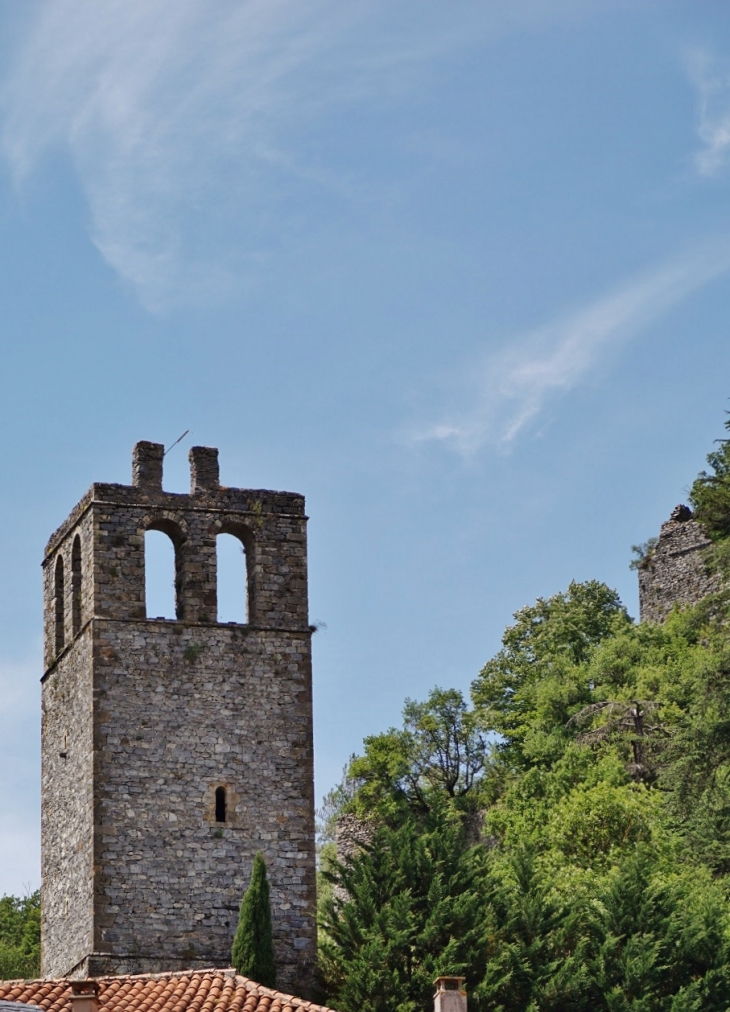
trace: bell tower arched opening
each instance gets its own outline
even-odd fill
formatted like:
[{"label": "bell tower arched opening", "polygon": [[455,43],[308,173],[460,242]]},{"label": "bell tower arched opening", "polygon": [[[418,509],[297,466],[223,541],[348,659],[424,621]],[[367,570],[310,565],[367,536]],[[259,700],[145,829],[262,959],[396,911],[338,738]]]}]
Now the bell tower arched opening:
[{"label": "bell tower arched opening", "polygon": [[159,529],[150,529],[145,532],[144,540],[145,562],[145,608],[147,618],[164,618],[173,620],[177,618],[176,571],[176,549],[173,540],[169,534]]},{"label": "bell tower arched opening", "polygon": [[248,562],[245,544],[237,534],[222,531],[216,539],[217,583],[217,622],[222,623],[236,622],[244,625],[249,622]]}]

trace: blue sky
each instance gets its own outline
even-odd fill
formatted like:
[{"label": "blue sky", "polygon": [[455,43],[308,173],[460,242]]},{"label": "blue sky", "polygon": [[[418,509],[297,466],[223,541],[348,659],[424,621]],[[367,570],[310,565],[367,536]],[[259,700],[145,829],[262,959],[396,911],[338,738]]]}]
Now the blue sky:
[{"label": "blue sky", "polygon": [[722,433],[730,389],[730,22],[726,3],[635,0],[389,0],[143,0],[0,0],[0,290],[2,381],[0,659],[3,724],[0,799],[0,893],[38,885],[40,564],[44,542],[93,480],[129,481],[131,446],[140,438],[170,443],[187,428],[191,435],[166,457],[166,488],[185,491],[190,443],[219,446],[225,484],[303,491],[310,519],[310,617],[327,625],[314,636],[317,794],[324,795],[364,736],[397,723],[405,696],[422,697],[437,683],[467,689],[516,609],[577,579],[599,578],[616,587],[633,615],[638,607],[629,546],[657,532]]}]

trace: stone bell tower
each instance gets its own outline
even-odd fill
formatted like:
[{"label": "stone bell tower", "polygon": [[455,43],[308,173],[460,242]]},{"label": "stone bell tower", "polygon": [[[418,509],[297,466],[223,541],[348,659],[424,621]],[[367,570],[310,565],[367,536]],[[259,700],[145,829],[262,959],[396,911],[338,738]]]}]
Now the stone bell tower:
[{"label": "stone bell tower", "polygon": [[[134,449],[132,485],[94,484],[48,543],[44,560],[45,674],[43,678],[42,771],[42,938],[43,975],[81,977],[228,965],[239,905],[257,850],[267,859],[279,987],[304,989],[316,953],[310,628],[307,610],[306,518],[301,494],[221,487],[216,449],[195,446],[190,452],[191,494],[169,494],[162,490],[163,445],[141,441]],[[236,535],[245,551],[249,606],[246,623],[217,623],[216,538],[221,532]],[[147,530],[165,531],[175,547],[176,620],[153,619],[146,615],[144,537]]]}]

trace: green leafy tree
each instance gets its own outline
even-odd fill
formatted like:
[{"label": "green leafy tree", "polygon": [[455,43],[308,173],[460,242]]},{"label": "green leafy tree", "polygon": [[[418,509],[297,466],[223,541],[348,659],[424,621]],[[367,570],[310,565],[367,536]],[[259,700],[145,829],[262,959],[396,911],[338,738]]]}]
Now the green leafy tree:
[{"label": "green leafy tree", "polygon": [[518,768],[544,757],[549,761],[562,749],[567,738],[564,727],[576,703],[592,702],[587,680],[577,669],[588,661],[597,645],[630,626],[630,620],[615,591],[596,580],[583,583],[572,582],[567,590],[515,613],[516,622],[505,631],[500,652],[485,665],[472,686],[472,697],[481,714],[483,725],[498,733],[502,739],[501,749],[504,759]]},{"label": "green leafy tree", "polygon": [[40,976],[40,893],[37,891],[23,898],[5,896],[0,899],[0,979],[33,978]]},{"label": "green leafy tree", "polygon": [[651,782],[655,779],[656,771],[650,760],[650,744],[646,738],[667,733],[663,724],[649,722],[646,718],[662,707],[658,701],[636,700],[629,701],[603,700],[588,705],[573,715],[567,723],[582,726],[592,722],[597,715],[603,720],[588,730],[584,730],[576,740],[586,744],[595,744],[608,740],[618,735],[626,735],[630,741],[632,749],[632,761],[627,764],[627,771],[638,782]]},{"label": "green leafy tree", "polygon": [[237,929],[232,948],[232,963],[239,973],[267,987],[276,987],[276,973],[272,931],[270,898],[265,861],[260,851],[254,859],[250,883],[241,904]]},{"label": "green leafy tree", "polygon": [[630,570],[639,570],[647,566],[650,561],[658,543],[659,538],[655,536],[648,538],[645,542],[631,546],[631,550],[634,556],[630,561],[629,566]]},{"label": "green leafy tree", "polygon": [[479,714],[470,709],[459,690],[432,689],[425,703],[407,699],[403,709],[403,729],[390,728],[387,732],[367,737],[364,742],[364,755],[351,758],[344,784],[327,798],[342,800],[342,805],[331,813],[336,818],[340,810],[351,810],[365,818],[397,819],[401,811],[408,810],[424,815],[447,799],[462,811],[480,806],[479,796],[489,764],[490,745],[482,726]]},{"label": "green leafy tree", "polygon": [[[409,1010],[429,1005],[431,974],[462,973],[468,977],[471,1008],[482,1012],[718,1012],[729,1008],[730,865],[730,598],[722,593],[670,615],[662,625],[634,625],[611,589],[592,581],[519,611],[498,655],[487,664],[473,686],[474,710],[458,697],[450,708],[434,693],[424,704],[407,703],[403,728],[368,738],[363,755],[354,759],[331,811],[353,812],[376,828],[354,860],[341,866],[329,852],[329,895],[322,900],[322,961],[331,1004],[344,1010]],[[473,754],[454,743],[466,734],[478,742],[471,777],[442,759]],[[427,921],[428,909],[438,910],[438,921]]]},{"label": "green leafy tree", "polygon": [[[704,524],[711,538],[718,540],[724,539],[730,536],[730,439],[718,440],[719,447],[706,456],[712,472],[703,470],[694,481],[690,494],[690,501],[694,509],[696,519]],[[725,423],[725,428],[730,430],[730,418]]]},{"label": "green leafy tree", "polygon": [[689,849],[718,874],[730,875],[730,718],[730,646],[727,642],[726,621],[721,615],[702,628],[702,657],[704,664],[695,677],[694,691],[666,749],[660,783],[665,795],[670,824],[681,835]]}]

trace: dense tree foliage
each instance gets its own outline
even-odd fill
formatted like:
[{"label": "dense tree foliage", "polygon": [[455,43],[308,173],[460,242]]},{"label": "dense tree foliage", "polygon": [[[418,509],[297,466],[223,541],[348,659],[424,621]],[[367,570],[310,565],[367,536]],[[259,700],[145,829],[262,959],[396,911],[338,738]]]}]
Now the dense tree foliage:
[{"label": "dense tree foliage", "polygon": [[344,782],[329,796],[335,816],[342,804],[366,818],[375,813],[393,815],[405,809],[426,814],[446,796],[462,808],[469,806],[487,766],[490,749],[480,715],[469,708],[459,691],[435,688],[423,704],[407,699],[403,710],[404,724],[402,729],[392,728],[385,733],[366,737],[364,755],[352,757]]},{"label": "dense tree foliage", "polygon": [[406,702],[403,727],[368,738],[331,800],[330,817],[346,811],[370,824],[370,842],[340,865],[329,848],[323,874],[330,889],[322,906],[322,964],[330,1003],[343,1011],[406,1012],[429,1007],[432,979],[438,972],[466,975],[472,1010],[530,1012],[562,1009],[649,1012],[728,1009],[730,1002],[730,598],[720,593],[654,627],[633,624],[614,591],[592,580],[521,610],[505,633],[502,648],[474,680],[471,708],[455,690],[434,690],[424,703]]},{"label": "dense tree foliage", "polygon": [[582,674],[584,665],[596,644],[630,626],[630,620],[616,593],[597,581],[582,584],[571,583],[568,591],[520,610],[515,616],[516,622],[504,633],[502,650],[485,665],[473,686],[473,699],[487,726],[502,736],[499,748],[503,762],[515,770],[527,767],[543,758],[559,755],[569,735],[565,724],[577,705],[593,701],[588,684]]},{"label": "dense tree foliage", "polygon": [[40,976],[40,893],[36,892],[23,898],[8,896],[0,897],[0,979],[36,978]]},{"label": "dense tree foliage", "polygon": [[[718,540],[730,538],[730,439],[718,440],[718,448],[706,456],[712,472],[702,471],[693,483],[690,495],[690,500],[695,512],[696,518],[704,524],[713,539]],[[725,424],[726,429],[730,430],[730,419]]]},{"label": "dense tree foliage", "polygon": [[[484,872],[484,850],[466,846],[459,818],[445,808],[437,814],[431,812],[421,820],[401,819],[396,826],[380,825],[373,840],[355,860],[328,873],[349,898],[344,904],[331,895],[323,910],[322,925],[325,935],[321,948],[321,962],[331,990],[337,992],[339,1007],[374,1012],[381,1009],[427,1009],[437,973],[464,974],[481,948],[483,906],[480,885]],[[484,972],[484,954],[479,958]]]},{"label": "dense tree foliage", "polygon": [[[342,783],[327,798],[320,899],[322,966],[330,1003],[344,1012],[414,1012],[430,1006],[432,977],[445,973],[466,975],[471,1009],[480,1012],[590,1012],[681,1012],[730,1009],[730,592],[714,594],[693,608],[673,612],[662,625],[635,625],[612,589],[590,580],[518,611],[498,650],[473,682],[471,707],[456,690],[435,689],[424,703],[406,701],[403,726],[366,738],[362,755],[351,758]],[[691,490],[691,504],[715,543],[706,560],[730,578],[730,440],[720,440]],[[338,863],[332,828],[345,813],[363,829],[360,848]],[[653,541],[634,549],[640,567],[653,550]]]}]

